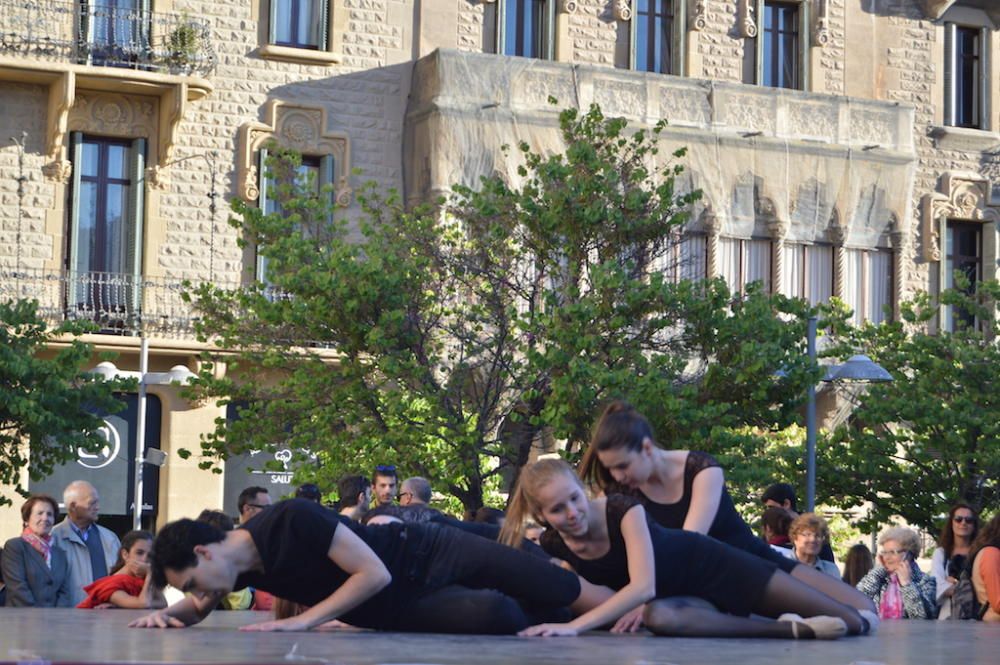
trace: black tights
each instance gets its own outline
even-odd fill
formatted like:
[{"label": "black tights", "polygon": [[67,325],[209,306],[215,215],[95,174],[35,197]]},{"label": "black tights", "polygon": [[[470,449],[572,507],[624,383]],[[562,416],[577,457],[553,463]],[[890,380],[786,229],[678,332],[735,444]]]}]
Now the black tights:
[{"label": "black tights", "polygon": [[[722,613],[708,601],[698,598],[676,597],[653,601],[647,605],[644,620],[652,632],[665,635],[701,637],[763,637],[790,638],[795,636],[795,628],[791,622],[777,622],[766,618],[744,617]],[[864,622],[856,610],[833,599],[779,570],[774,573],[765,588],[764,594],[754,612],[762,617],[776,618],[784,613],[794,613],[806,617],[822,615],[837,617],[844,621],[851,636],[864,631]]]},{"label": "black tights", "polygon": [[511,634],[537,623],[569,620],[571,616],[567,609],[581,594],[581,583],[576,574],[556,566],[544,559],[447,526],[430,526],[427,544],[419,556],[427,564],[422,579],[412,580],[418,585],[404,602],[393,629],[407,631],[494,634]]}]

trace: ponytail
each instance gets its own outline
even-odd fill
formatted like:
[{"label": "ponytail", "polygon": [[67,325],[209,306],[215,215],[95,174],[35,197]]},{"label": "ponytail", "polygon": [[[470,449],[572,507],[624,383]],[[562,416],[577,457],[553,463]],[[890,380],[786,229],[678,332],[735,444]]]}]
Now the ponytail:
[{"label": "ponytail", "polygon": [[605,490],[613,481],[611,474],[600,462],[596,453],[612,449],[623,448],[633,452],[640,450],[645,439],[655,442],[652,429],[646,418],[625,401],[616,399],[607,406],[595,424],[589,445],[580,464],[579,475],[582,480],[596,490]]},{"label": "ponytail", "polygon": [[506,510],[506,516],[497,539],[499,543],[516,549],[520,549],[524,539],[525,523],[530,511],[527,498],[525,497],[522,482],[524,469],[511,494],[511,499]]}]

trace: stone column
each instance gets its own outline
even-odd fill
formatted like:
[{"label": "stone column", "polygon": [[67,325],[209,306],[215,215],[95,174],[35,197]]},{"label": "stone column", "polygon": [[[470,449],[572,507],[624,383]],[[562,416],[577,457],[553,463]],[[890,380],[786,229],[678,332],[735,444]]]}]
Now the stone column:
[{"label": "stone column", "polygon": [[845,301],[846,287],[845,281],[846,277],[846,249],[844,245],[847,233],[847,229],[834,221],[829,230],[829,237],[833,245],[833,261],[834,265],[833,288],[833,295]]},{"label": "stone column", "polygon": [[784,241],[790,227],[788,222],[783,220],[773,219],[767,224],[772,237],[772,268],[773,272],[772,285],[772,292],[779,293],[784,293],[783,274]]},{"label": "stone column", "polygon": [[890,240],[893,252],[892,264],[893,296],[893,319],[898,321],[900,317],[900,305],[904,298],[904,285],[903,272],[905,265],[904,261],[906,250],[906,234],[901,227],[900,219],[895,213],[891,213],[890,229]]},{"label": "stone column", "polygon": [[706,278],[711,279],[719,276],[718,264],[719,242],[722,226],[722,220],[709,208],[707,208],[704,217],[705,225],[708,231],[707,242],[707,257]]}]

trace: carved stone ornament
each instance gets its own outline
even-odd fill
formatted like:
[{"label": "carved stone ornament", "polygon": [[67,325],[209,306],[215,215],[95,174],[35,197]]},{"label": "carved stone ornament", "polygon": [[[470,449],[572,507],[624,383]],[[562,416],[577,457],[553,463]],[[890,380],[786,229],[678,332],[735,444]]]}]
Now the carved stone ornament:
[{"label": "carved stone ornament", "polygon": [[830,0],[817,0],[819,6],[815,22],[815,28],[813,36],[813,44],[819,47],[825,47],[830,43],[831,35],[829,25],[830,21],[829,14],[829,4]]},{"label": "carved stone ornament", "polygon": [[701,31],[707,28],[707,8],[708,0],[694,0],[690,13],[689,29],[693,31]]},{"label": "carved stone ornament", "polygon": [[579,8],[579,4],[578,0],[563,0],[561,5],[563,13],[570,14],[576,14]]},{"label": "carved stone ornament", "polygon": [[147,185],[152,189],[157,190],[165,190],[169,184],[169,172],[167,168],[157,165],[146,168],[145,175]]},{"label": "carved stone ornament", "polygon": [[956,0],[918,0],[926,17],[931,20],[938,20],[951,6],[955,4]]},{"label": "carved stone ornament", "polygon": [[758,30],[754,15],[755,9],[755,0],[738,0],[738,28],[740,36],[747,38],[754,38],[758,35]]},{"label": "carved stone ornament", "polygon": [[264,122],[248,122],[239,129],[239,152],[237,162],[238,175],[236,180],[240,197],[248,201],[256,200],[260,195],[258,181],[259,174],[255,161],[255,153],[269,141],[273,140],[281,146],[304,154],[333,156],[340,177],[336,195],[339,203],[342,192],[347,192],[348,202],[350,197],[350,189],[347,183],[347,176],[350,172],[350,159],[349,140],[345,134],[327,131],[328,119],[326,108],[295,105],[279,100],[270,100],[264,108]]},{"label": "carved stone ornament", "polygon": [[632,17],[632,9],[630,0],[615,0],[613,8],[614,15],[617,20],[625,22],[630,21]]},{"label": "carved stone ornament", "polygon": [[66,185],[69,181],[72,173],[72,162],[68,160],[57,159],[53,159],[42,166],[42,173],[47,180]]},{"label": "carved stone ornament", "polygon": [[940,193],[932,193],[924,196],[922,202],[922,229],[923,253],[925,260],[932,262],[941,261],[940,231],[943,219],[956,219],[989,222],[1000,222],[1000,208],[989,205],[991,185],[986,178],[976,173],[948,172],[941,178]]}]

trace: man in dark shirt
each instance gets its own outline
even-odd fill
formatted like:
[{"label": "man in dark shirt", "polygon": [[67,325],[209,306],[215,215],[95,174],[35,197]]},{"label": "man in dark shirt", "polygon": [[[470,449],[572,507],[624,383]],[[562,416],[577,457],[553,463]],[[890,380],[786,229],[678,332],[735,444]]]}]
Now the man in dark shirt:
[{"label": "man in dark shirt", "polygon": [[155,585],[169,584],[192,594],[175,605],[132,622],[133,627],[179,627],[200,622],[226,593],[249,585],[310,608],[298,616],[245,626],[244,630],[284,631],[306,630],[336,618],[360,627],[406,631],[507,634],[566,613],[562,609],[581,598],[580,578],[541,559],[446,526],[399,524],[368,528],[326,511],[315,503],[297,499],[281,502],[250,520],[245,527],[225,534],[206,524],[183,520],[166,525],[154,542],[153,571]]}]

